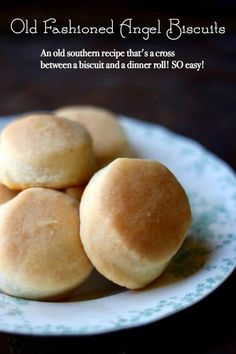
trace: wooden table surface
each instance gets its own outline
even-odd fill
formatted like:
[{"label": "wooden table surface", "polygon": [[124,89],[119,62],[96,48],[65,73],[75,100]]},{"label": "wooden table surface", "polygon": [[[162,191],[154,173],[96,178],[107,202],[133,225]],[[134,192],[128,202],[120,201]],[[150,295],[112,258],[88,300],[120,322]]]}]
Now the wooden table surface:
[{"label": "wooden table surface", "polygon": [[[157,41],[152,40],[145,42],[139,38],[123,41],[118,38],[98,38],[80,39],[33,36],[16,36],[5,31],[0,37],[0,115],[5,115],[34,110],[51,110],[63,105],[74,104],[91,104],[106,107],[116,112],[148,121],[155,122],[198,141],[227,162],[232,168],[236,169],[235,136],[236,129],[235,108],[235,83],[236,79],[235,56],[235,37],[232,33],[219,38],[215,36],[204,38],[171,42],[163,40]],[[143,352],[205,354],[236,354],[235,286],[236,276],[235,272],[217,290],[199,303],[181,312],[163,320],[143,327],[110,334],[87,337],[48,338],[0,333],[0,354],[7,354],[77,352],[88,353],[110,353],[125,354]],[[175,50],[177,58],[189,60],[205,60],[205,69],[198,72],[184,70],[178,71],[139,71],[135,70],[125,71],[114,70],[72,71],[55,70],[40,71],[39,66],[39,55],[43,48],[50,50],[59,48],[76,49],[123,49],[144,48],[148,49],[163,50]]]}]

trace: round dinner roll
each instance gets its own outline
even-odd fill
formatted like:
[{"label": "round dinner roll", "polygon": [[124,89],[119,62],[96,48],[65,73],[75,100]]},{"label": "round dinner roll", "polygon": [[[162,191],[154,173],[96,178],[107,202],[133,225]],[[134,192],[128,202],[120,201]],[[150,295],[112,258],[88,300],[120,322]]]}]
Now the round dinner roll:
[{"label": "round dinner roll", "polygon": [[191,209],[186,195],[180,184],[171,172],[163,165],[155,161],[139,159],[120,158],[114,161],[106,167],[95,174],[87,186],[83,194],[80,205],[81,226],[80,230],[81,238],[85,251],[95,268],[104,276],[116,283],[130,289],[142,288],[161,274],[180,247],[187,233],[191,219]]},{"label": "round dinner roll", "polygon": [[31,187],[47,187],[56,189],[60,189],[84,183],[89,179],[95,170],[95,160],[92,148],[92,141],[87,131],[80,124],[64,119],[59,119],[51,115],[41,114],[34,114],[15,121],[8,125],[2,132],[0,146],[0,160],[1,182],[12,189],[20,190]]},{"label": "round dinner roll", "polygon": [[18,192],[10,189],[4,185],[0,183],[0,205],[10,200],[16,196]]},{"label": "round dinner roll", "polygon": [[92,138],[95,155],[101,166],[103,166],[118,157],[129,157],[132,153],[126,135],[115,114],[105,109],[91,106],[70,106],[66,107],[63,107],[55,111],[54,114],[59,117],[63,117],[77,122],[83,125],[89,132]]},{"label": "round dinner roll", "polygon": [[67,194],[79,202],[80,202],[82,195],[86,187],[84,184],[83,186],[71,187],[70,187],[66,189],[65,188],[65,193]]},{"label": "round dinner roll", "polygon": [[92,270],[92,266],[85,253],[80,239],[79,230],[79,214],[78,203],[73,199],[64,193],[53,190],[41,188],[30,188],[21,192],[13,199],[0,207],[0,288],[3,292],[14,296],[28,299],[43,300],[53,300],[63,298],[78,287],[88,276]]}]

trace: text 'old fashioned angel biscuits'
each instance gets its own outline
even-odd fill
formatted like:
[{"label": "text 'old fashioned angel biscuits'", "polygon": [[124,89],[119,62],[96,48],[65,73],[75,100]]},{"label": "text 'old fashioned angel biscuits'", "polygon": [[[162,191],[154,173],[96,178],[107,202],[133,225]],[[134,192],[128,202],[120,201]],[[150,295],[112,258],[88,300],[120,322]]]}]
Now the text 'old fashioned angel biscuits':
[{"label": "text 'old fashioned angel biscuits'", "polygon": [[0,160],[1,182],[12,189],[20,190],[31,187],[47,187],[56,189],[60,189],[84,183],[90,178],[95,169],[95,161],[92,149],[92,141],[87,131],[80,124],[64,119],[59,119],[51,115],[41,114],[34,114],[15,121],[10,124],[2,131],[0,147]]},{"label": "text 'old fashioned angel biscuits'", "polygon": [[180,247],[187,233],[190,224],[191,216],[190,206],[186,195],[180,184],[171,172],[161,164],[155,161],[138,159],[121,158],[116,160],[103,169],[96,173],[87,186],[83,194],[80,205],[81,227],[81,239],[88,257],[99,272],[106,277],[116,283],[127,288],[134,289],[143,287],[160,275]]},{"label": "text 'old fashioned angel biscuits'", "polygon": [[126,135],[115,114],[105,109],[91,106],[70,106],[61,108],[55,111],[54,114],[59,117],[63,117],[77,122],[83,125],[89,132],[92,138],[95,155],[101,166],[105,165],[118,157],[129,157],[132,153]]},{"label": "text 'old fashioned angel biscuits'", "polygon": [[30,188],[21,192],[13,199],[0,207],[0,289],[4,292],[11,295],[23,298],[39,300],[46,300],[63,298],[78,287],[88,276],[92,270],[92,266],[85,253],[80,240],[79,229],[79,218],[78,203],[73,199],[64,193],[53,190],[41,188]]}]

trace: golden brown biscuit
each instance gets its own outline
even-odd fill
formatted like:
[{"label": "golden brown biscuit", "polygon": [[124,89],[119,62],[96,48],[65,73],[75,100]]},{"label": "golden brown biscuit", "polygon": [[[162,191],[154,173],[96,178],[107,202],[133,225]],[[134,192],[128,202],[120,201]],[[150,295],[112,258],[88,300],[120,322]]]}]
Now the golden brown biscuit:
[{"label": "golden brown biscuit", "polygon": [[91,138],[85,129],[77,123],[64,119],[59,119],[53,116],[44,114],[35,114],[15,121],[7,126],[2,132],[0,147],[0,159],[1,179],[2,183],[12,189],[20,190],[25,188],[38,186],[59,189],[81,184],[87,181],[91,176],[95,168],[95,162],[92,147]]},{"label": "golden brown biscuit", "polygon": [[4,185],[0,183],[0,205],[10,200],[16,196],[18,192],[15,191],[10,189]]},{"label": "golden brown biscuit", "polygon": [[114,161],[106,167],[95,174],[87,186],[83,194],[80,205],[81,227],[80,231],[82,243],[87,254],[92,263],[101,274],[119,285],[132,289],[143,287],[155,279],[166,267],[181,245],[187,233],[190,224],[191,214],[189,203],[186,194],[178,181],[168,169],[156,161],[137,159],[120,158]]},{"label": "golden brown biscuit", "polygon": [[53,190],[41,188],[30,188],[20,193],[13,199],[0,207],[0,289],[4,292],[11,295],[24,298],[41,300],[59,298],[67,295],[75,289],[87,278],[91,271],[92,267],[84,251],[80,240],[79,231],[79,216],[78,203],[64,193]]},{"label": "golden brown biscuit", "polygon": [[79,202],[80,202],[82,195],[86,187],[84,184],[83,186],[71,187],[70,187],[66,189],[65,188],[65,193],[67,194]]},{"label": "golden brown biscuit", "polygon": [[129,157],[132,153],[126,135],[115,114],[105,109],[91,106],[69,106],[58,109],[53,113],[59,117],[64,117],[82,124],[89,132],[92,138],[95,155],[101,166],[106,164],[118,157]]}]

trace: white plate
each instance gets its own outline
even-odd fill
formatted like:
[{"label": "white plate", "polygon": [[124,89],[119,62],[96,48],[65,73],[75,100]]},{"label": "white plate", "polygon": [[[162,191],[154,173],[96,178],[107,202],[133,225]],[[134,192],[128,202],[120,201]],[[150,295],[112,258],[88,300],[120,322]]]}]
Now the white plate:
[{"label": "white plate", "polygon": [[[217,288],[229,275],[235,267],[236,258],[236,179],[234,174],[228,166],[195,142],[171,132],[162,127],[122,117],[122,123],[134,148],[141,157],[159,160],[170,168],[184,186],[190,199],[193,215],[193,222],[190,233],[183,246],[162,276],[156,282],[146,289],[138,291],[128,291],[114,285],[95,273],[70,301],[57,303],[29,301],[0,294],[0,330],[9,332],[31,334],[58,335],[83,335],[107,332],[138,326],[159,320],[194,304]],[[0,121],[1,127],[8,122],[9,117]]]}]

